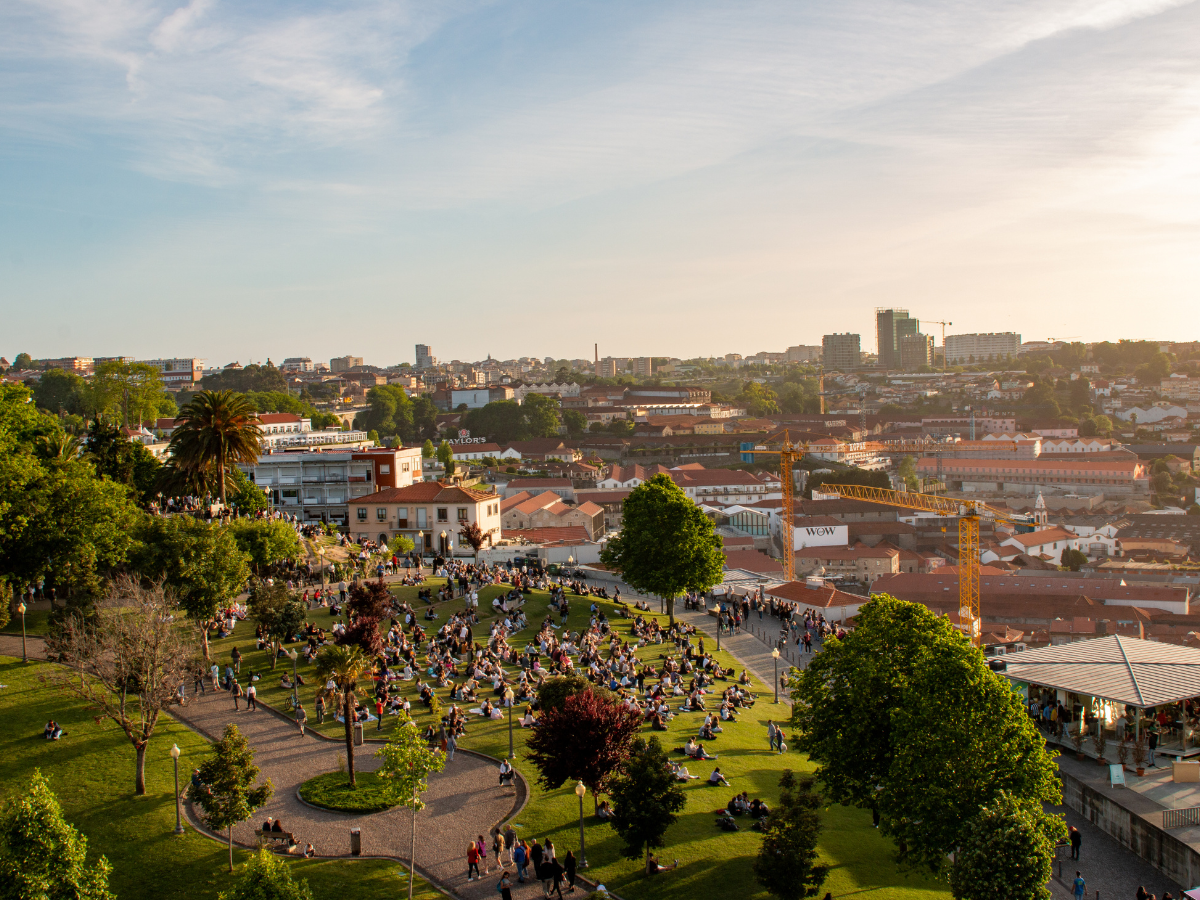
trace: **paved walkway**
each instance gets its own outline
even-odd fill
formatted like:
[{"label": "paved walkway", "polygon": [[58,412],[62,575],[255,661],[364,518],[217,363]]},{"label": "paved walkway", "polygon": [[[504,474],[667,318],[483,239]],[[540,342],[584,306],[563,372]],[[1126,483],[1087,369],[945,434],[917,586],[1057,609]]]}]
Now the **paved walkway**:
[{"label": "paved walkway", "polygon": [[[234,829],[234,841],[247,846],[257,846],[255,829],[267,817],[278,818],[302,845],[311,841],[319,857],[350,856],[350,830],[360,829],[363,855],[393,857],[407,862],[413,834],[411,811],[399,809],[364,815],[346,814],[310,807],[296,797],[300,784],[317,774],[338,770],[338,755],[345,755],[345,743],[307,734],[302,737],[294,724],[267,709],[235,711],[228,693],[209,691],[198,698],[191,694],[187,705],[170,709],[175,718],[212,740],[220,737],[229,722],[236,723],[255,751],[255,762],[275,787],[272,799],[247,822]],[[425,808],[417,814],[416,855],[419,870],[438,885],[468,900],[493,900],[497,873],[492,860],[493,878],[467,882],[465,855],[467,844],[482,833],[490,844],[492,828],[514,813],[524,795],[525,787],[501,789],[498,784],[498,763],[480,755],[459,751],[443,771],[430,778]],[[368,744],[355,750],[356,770],[369,772],[379,766],[372,753],[382,744]],[[21,637],[0,634],[0,655],[21,657]],[[540,884],[514,885],[514,897],[526,900],[540,896]],[[30,637],[28,643],[30,658],[44,658],[44,641]]]}]

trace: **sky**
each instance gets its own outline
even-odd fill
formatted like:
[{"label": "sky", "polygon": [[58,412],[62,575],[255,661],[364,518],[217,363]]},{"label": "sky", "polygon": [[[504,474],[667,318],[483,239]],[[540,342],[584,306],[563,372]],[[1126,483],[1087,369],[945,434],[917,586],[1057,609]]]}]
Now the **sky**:
[{"label": "sky", "polygon": [[946,334],[1016,330],[1027,340],[1199,339],[1200,324],[1200,0],[791,0],[787,2],[340,2],[192,0],[8,0],[0,6],[0,354],[205,357],[210,364],[355,355],[382,366],[413,360],[415,342],[431,344],[439,359],[593,356],[707,356],[819,344],[823,333],[854,331],[874,350],[874,308],[903,307]]}]

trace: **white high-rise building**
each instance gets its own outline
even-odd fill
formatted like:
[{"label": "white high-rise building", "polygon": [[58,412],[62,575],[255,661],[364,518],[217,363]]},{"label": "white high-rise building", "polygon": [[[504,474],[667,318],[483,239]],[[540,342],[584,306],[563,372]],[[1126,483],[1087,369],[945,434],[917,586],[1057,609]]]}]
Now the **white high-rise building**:
[{"label": "white high-rise building", "polygon": [[1004,333],[985,333],[949,335],[945,338],[945,352],[947,364],[981,363],[1002,360],[1008,357],[1017,357],[1021,346],[1021,334],[1006,332]]},{"label": "white high-rise building", "polygon": [[434,368],[437,364],[437,360],[433,357],[431,347],[423,344],[415,344],[415,368],[420,369]]}]

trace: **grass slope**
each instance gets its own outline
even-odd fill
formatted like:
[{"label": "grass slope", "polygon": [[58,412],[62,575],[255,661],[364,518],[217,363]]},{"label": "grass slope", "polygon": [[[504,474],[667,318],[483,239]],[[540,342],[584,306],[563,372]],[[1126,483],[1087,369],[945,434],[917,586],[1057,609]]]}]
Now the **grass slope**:
[{"label": "grass slope", "polygon": [[[767,749],[766,722],[787,717],[787,706],[772,704],[770,687],[755,680],[754,688],[762,698],[709,746],[734,788],[707,788],[703,781],[711,770],[694,763],[689,769],[702,779],[686,785],[687,806],[667,834],[667,847],[660,852],[662,860],[681,859],[680,870],[648,879],[641,875],[639,861],[624,859],[616,832],[592,816],[592,798],[585,798],[585,833],[590,879],[598,880],[630,900],[683,900],[701,892],[711,900],[765,900],[769,895],[754,880],[752,866],[761,838],[755,831],[727,833],[715,828],[713,811],[723,807],[736,788],[774,803],[778,797],[778,779],[784,768],[810,772],[814,767],[800,753],[772,754]],[[932,879],[901,873],[892,861],[893,847],[872,827],[869,813],[834,805],[823,811],[822,858],[832,869],[824,890],[839,896],[912,900],[949,897],[948,886]],[[536,783],[537,772],[524,758],[525,731],[515,727],[516,765],[533,789],[528,805],[516,818],[518,833],[527,839],[551,837],[562,852],[579,847],[579,805],[571,784],[547,791]],[[500,758],[508,754],[508,720],[497,722],[474,718],[459,746]],[[224,665],[234,644],[243,652],[243,677],[249,668],[263,673],[270,665],[270,654],[254,650],[254,624],[242,621],[232,636],[213,643],[214,657]],[[699,728],[701,713],[677,714],[669,731],[657,733],[667,751],[683,745]],[[520,649],[539,628],[548,608],[549,595],[535,591],[525,603],[530,627],[511,641]],[[278,685],[284,660],[273,676],[259,680],[259,699],[281,706],[289,693]],[[569,627],[576,631],[587,627],[591,598],[572,597]],[[503,589],[490,587],[482,592],[480,608],[485,617],[474,633],[481,644],[491,623],[489,600]],[[415,697],[415,688],[410,681],[400,691],[411,699],[417,725],[422,728],[433,719]],[[439,618],[425,629],[432,634],[464,601],[456,600],[438,606]],[[614,604],[598,601],[623,639],[629,634],[631,620],[613,618]],[[309,712],[309,726],[314,727],[313,702],[317,686],[309,679],[300,696]],[[381,733],[369,724],[363,733],[368,740],[385,739],[398,720],[388,717]],[[638,657],[657,659],[675,647],[667,644],[642,648]],[[343,725],[328,720],[316,730],[342,740]],[[415,602],[417,587],[393,587],[393,593],[422,610]],[[323,610],[314,610],[309,618],[327,628],[336,620]],[[716,654],[724,666],[737,665],[728,652]],[[449,688],[437,692],[448,709]],[[443,582],[430,579],[426,584],[435,587]]]},{"label": "grass slope", "polygon": [[378,812],[394,806],[387,798],[384,781],[375,772],[360,772],[356,774],[356,785],[352,788],[348,783],[346,774],[342,772],[332,772],[316,776],[303,783],[299,790],[301,798],[307,803],[327,809],[360,813]]},{"label": "grass slope", "polygon": [[[189,827],[183,836],[174,836],[175,814],[170,748],[174,742],[181,748],[180,771],[183,780],[207,752],[207,741],[168,717],[163,718],[149,747],[146,766],[147,796],[134,797],[134,752],[125,736],[106,720],[98,724],[77,700],[65,698],[38,680],[49,665],[0,657],[0,757],[5,761],[0,780],[0,804],[24,790],[34,769],[40,768],[61,801],[67,819],[88,837],[89,858],[104,854],[113,866],[110,886],[119,898],[149,897],[211,900],[231,885],[225,846],[202,836]],[[374,860],[294,860],[293,873],[308,879],[316,899],[345,897],[347,883],[353,883],[355,900],[389,900],[407,891],[407,880],[396,863]],[[52,717],[68,732],[60,742],[44,741],[41,730]],[[444,900],[444,896],[423,882],[417,884],[422,900]],[[235,855],[240,864],[249,855],[240,849]]]}]

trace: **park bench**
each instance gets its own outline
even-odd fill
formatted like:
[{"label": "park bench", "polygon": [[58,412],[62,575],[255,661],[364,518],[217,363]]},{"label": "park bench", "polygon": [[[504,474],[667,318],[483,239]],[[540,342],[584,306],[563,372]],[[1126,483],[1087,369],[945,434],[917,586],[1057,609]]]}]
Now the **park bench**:
[{"label": "park bench", "polygon": [[272,843],[272,844],[283,843],[285,847],[291,847],[297,844],[292,832],[285,832],[260,831],[259,834],[261,844]]}]

